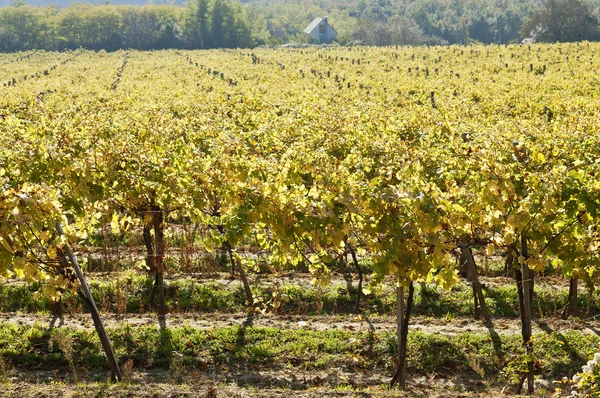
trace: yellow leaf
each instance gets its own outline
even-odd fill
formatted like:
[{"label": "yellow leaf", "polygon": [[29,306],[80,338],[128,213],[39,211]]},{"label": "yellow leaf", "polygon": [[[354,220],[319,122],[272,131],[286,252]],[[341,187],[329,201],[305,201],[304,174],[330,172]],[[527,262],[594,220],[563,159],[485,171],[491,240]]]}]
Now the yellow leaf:
[{"label": "yellow leaf", "polygon": [[438,274],[435,278],[437,284],[446,290],[450,290],[455,284],[459,282],[459,279],[457,271],[450,268],[443,268]]},{"label": "yellow leaf", "polygon": [[467,212],[466,211],[466,209],[460,205],[455,203],[455,204],[452,205],[452,209],[461,213]]},{"label": "yellow leaf", "polygon": [[57,255],[57,250],[55,246],[53,245],[52,245],[48,247],[47,252],[48,257],[53,260],[54,259],[56,259]]},{"label": "yellow leaf", "polygon": [[535,159],[540,163],[545,163],[546,161],[546,159],[543,153],[539,152],[535,154]]},{"label": "yellow leaf", "polygon": [[111,223],[111,230],[113,234],[117,234],[119,231],[119,219],[116,213],[115,212],[112,216]]},{"label": "yellow leaf", "polygon": [[555,198],[550,197],[549,199],[544,202],[543,206],[544,210],[549,212],[555,210],[556,208],[556,203],[554,199]]},{"label": "yellow leaf", "polygon": [[39,238],[42,242],[46,242],[50,239],[51,235],[50,233],[46,231],[43,231],[39,233]]},{"label": "yellow leaf", "polygon": [[516,230],[517,224],[518,226],[519,219],[516,215],[512,214],[507,218],[506,224],[512,227],[513,230]]}]

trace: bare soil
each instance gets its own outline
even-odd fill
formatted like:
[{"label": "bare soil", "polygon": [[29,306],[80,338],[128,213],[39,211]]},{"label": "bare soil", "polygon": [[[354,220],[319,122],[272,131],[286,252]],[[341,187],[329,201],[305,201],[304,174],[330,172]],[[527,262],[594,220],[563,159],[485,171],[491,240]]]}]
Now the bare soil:
[{"label": "bare soil", "polygon": [[[231,314],[213,313],[207,314],[191,313],[189,314],[168,314],[165,319],[168,327],[178,327],[186,325],[199,329],[208,329],[238,326],[268,327],[283,329],[304,329],[321,331],[330,330],[337,330],[385,332],[396,332],[396,320],[392,317],[374,317],[343,315],[321,315],[311,316],[295,315]],[[420,331],[428,334],[455,335],[466,333],[484,334],[492,332],[509,335],[521,333],[521,324],[519,318],[504,318],[494,319],[490,327],[480,321],[474,321],[470,318],[457,318],[451,319],[424,317],[411,318],[409,329]],[[67,327],[78,329],[93,329],[93,324],[90,314],[75,314],[65,315],[63,319],[55,319],[49,315],[10,313],[0,313],[0,323],[7,323],[19,325],[29,325],[40,324],[44,326]],[[581,321],[572,321],[549,318],[534,319],[533,333],[546,333],[578,330],[584,334],[600,335],[600,320],[592,319]],[[121,315],[109,313],[102,315],[105,325],[109,328],[127,323],[133,326],[159,326],[158,316],[154,314],[131,314]]]},{"label": "bare soil", "polygon": [[[26,374],[12,371],[8,382],[4,384],[0,390],[0,397],[111,397],[208,397],[226,397],[230,398],[245,397],[297,397],[306,398],[329,397],[417,397],[446,398],[516,396],[510,388],[496,385],[494,381],[474,380],[473,375],[449,374],[436,374],[425,376],[409,375],[407,391],[389,390],[387,386],[391,376],[365,373],[349,373],[333,370],[326,372],[295,373],[293,369],[280,372],[253,372],[236,373],[218,372],[198,379],[192,374],[175,375],[168,371],[138,372],[126,375],[126,381],[118,384],[112,384],[107,380],[98,381],[98,376],[88,375],[79,375],[79,382],[75,383],[70,375],[53,372],[30,372]],[[554,392],[555,385],[545,380],[536,380],[536,396],[551,396],[550,391]]]}]

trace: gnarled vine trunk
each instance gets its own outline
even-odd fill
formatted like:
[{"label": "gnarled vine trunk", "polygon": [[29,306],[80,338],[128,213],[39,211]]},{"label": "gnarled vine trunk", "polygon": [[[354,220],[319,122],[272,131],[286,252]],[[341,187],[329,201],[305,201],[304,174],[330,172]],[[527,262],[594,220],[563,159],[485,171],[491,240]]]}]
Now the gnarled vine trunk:
[{"label": "gnarled vine trunk", "polygon": [[569,288],[568,299],[567,303],[564,308],[561,315],[566,320],[569,316],[576,317],[578,316],[577,292],[578,286],[578,278],[571,277],[569,280]]}]

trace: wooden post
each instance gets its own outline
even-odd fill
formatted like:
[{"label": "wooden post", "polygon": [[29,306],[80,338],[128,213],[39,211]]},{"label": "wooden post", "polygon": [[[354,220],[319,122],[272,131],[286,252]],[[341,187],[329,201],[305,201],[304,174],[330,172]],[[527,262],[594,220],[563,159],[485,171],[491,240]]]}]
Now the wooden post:
[{"label": "wooden post", "polygon": [[359,280],[358,283],[357,296],[355,304],[355,313],[359,315],[360,309],[360,304],[362,293],[363,274],[360,266],[357,259],[356,253],[353,247],[351,247],[350,250],[351,255],[353,260],[353,262],[358,273]]},{"label": "wooden post", "polygon": [[155,285],[153,290],[157,288],[159,293],[159,315],[163,317],[166,313],[165,299],[164,282],[164,266],[163,262],[164,252],[164,243],[163,214],[161,210],[156,207],[153,218],[153,224],[155,235]]},{"label": "wooden post", "polygon": [[505,263],[505,276],[509,276],[512,272],[514,275],[514,254],[512,250],[513,249],[509,249],[507,253],[507,255]]},{"label": "wooden post", "polygon": [[398,367],[390,383],[390,388],[394,387],[397,382],[402,390],[406,388],[406,362],[407,344],[408,330],[414,294],[414,286],[412,282],[409,283],[409,292],[406,305],[406,311],[404,308],[404,287],[397,287],[397,324],[398,346]]},{"label": "wooden post", "polygon": [[[519,297],[522,298],[520,305],[522,325],[522,333],[523,343],[526,349],[527,355],[531,356],[533,354],[532,329],[532,304],[533,282],[533,273],[524,262],[521,266],[521,284],[517,279],[517,283],[520,288]],[[516,389],[519,393],[523,383],[527,378],[528,394],[534,394],[534,383],[533,358],[527,362],[527,372],[523,374]],[[521,256],[525,258],[528,256],[527,241],[525,234],[521,235]]]},{"label": "wooden post", "polygon": [[571,314],[573,317],[577,317],[578,313],[577,293],[578,285],[578,279],[573,277],[572,276],[570,283],[570,290],[572,290],[571,300],[570,311],[571,309]]},{"label": "wooden post", "polygon": [[403,367],[404,365],[402,359],[402,342],[404,318],[404,287],[398,286],[396,290],[397,296],[397,328],[398,350],[398,366],[397,370],[398,378],[398,382],[401,388],[405,388],[405,385],[403,385],[403,379],[406,379],[403,375],[404,371]]},{"label": "wooden post", "polygon": [[240,275],[240,278],[243,284],[245,292],[247,304],[250,306],[254,304],[254,300],[253,296],[247,276],[247,275],[242,265],[238,263],[236,267],[236,261],[233,253],[233,249],[231,245],[228,241],[225,241],[224,244],[228,252],[230,258],[232,269],[232,273],[235,266],[238,271]]},{"label": "wooden post", "polygon": [[[95,327],[108,360],[111,368],[111,377],[113,381],[122,381],[122,374],[117,361],[112,344],[101,319],[100,315],[89,287],[76,258],[74,254],[68,245],[65,245],[65,249],[68,257],[75,271],[77,277],[80,283],[82,292],[88,303]],[[57,231],[60,236],[65,236],[60,223],[56,222],[56,227]]]},{"label": "wooden post", "polygon": [[468,278],[469,273],[468,266],[468,261],[466,257],[465,252],[461,247],[460,253],[459,256],[459,276],[464,278]]},{"label": "wooden post", "polygon": [[153,240],[151,234],[151,227],[144,224],[143,229],[143,237],[144,243],[146,250],[146,256],[145,261],[146,265],[151,273],[154,273],[155,268],[154,257],[154,253]]},{"label": "wooden post", "polygon": [[569,283],[569,288],[568,299],[566,304],[561,314],[561,315],[565,320],[570,316],[576,317],[578,312],[577,305],[577,285],[578,279],[570,276]]},{"label": "wooden post", "polygon": [[471,248],[467,246],[461,246],[461,252],[464,252],[464,256],[467,261],[467,265],[472,281],[473,288],[475,297],[475,302],[479,304],[479,308],[475,309],[476,320],[479,314],[482,315],[486,322],[490,322],[491,320],[489,312],[483,296],[482,287],[478,277],[478,274]]}]

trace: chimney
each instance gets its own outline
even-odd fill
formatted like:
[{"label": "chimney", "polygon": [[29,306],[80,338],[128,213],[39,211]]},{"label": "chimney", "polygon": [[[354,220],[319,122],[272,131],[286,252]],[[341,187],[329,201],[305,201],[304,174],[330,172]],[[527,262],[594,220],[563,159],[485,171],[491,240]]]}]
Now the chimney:
[{"label": "chimney", "polygon": [[323,19],[327,24],[328,21],[328,16],[324,16]]}]

